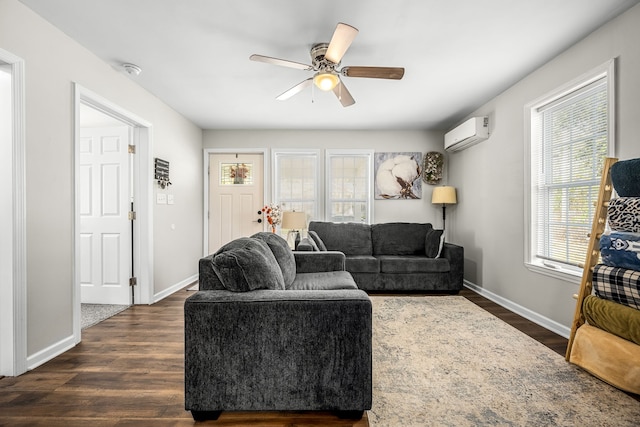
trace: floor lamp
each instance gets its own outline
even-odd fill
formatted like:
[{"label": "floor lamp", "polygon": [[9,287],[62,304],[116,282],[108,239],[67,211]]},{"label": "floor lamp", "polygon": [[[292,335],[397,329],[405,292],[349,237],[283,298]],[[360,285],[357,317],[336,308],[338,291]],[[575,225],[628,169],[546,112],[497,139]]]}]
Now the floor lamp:
[{"label": "floor lamp", "polygon": [[[289,245],[294,250],[296,245],[296,240],[300,239],[299,232],[302,230],[307,228],[306,219],[306,215],[304,212],[288,211],[284,211],[283,215],[281,228],[284,229],[289,230],[287,234],[287,241]],[[291,240],[291,235],[295,236],[293,242]]]},{"label": "floor lamp", "polygon": [[441,186],[439,187],[435,187],[432,194],[432,204],[442,204],[443,231],[445,230],[446,212],[446,204],[456,204],[457,202],[456,191],[455,187],[449,186]]}]

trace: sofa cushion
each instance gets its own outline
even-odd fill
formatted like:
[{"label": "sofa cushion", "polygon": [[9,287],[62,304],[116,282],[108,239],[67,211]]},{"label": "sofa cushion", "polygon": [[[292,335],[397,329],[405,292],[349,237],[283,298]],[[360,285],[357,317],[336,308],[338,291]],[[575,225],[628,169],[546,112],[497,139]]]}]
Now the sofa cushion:
[{"label": "sofa cushion", "polygon": [[423,255],[425,252],[425,238],[427,231],[432,230],[432,225],[427,223],[423,224],[417,223],[397,223],[389,223],[375,224],[371,225],[371,233],[373,245],[373,255]]},{"label": "sofa cushion", "polygon": [[351,289],[358,289],[353,277],[346,271],[330,271],[328,272],[304,273],[298,273],[294,281],[287,289],[292,290],[328,290]]},{"label": "sofa cushion", "polygon": [[371,236],[371,229],[368,224],[356,223],[339,223],[311,221],[309,225],[309,231],[315,231],[320,237],[329,251],[340,251],[344,253],[348,256],[353,255],[370,255],[373,253]]},{"label": "sofa cushion", "polygon": [[386,255],[379,257],[380,263],[380,269],[381,273],[445,273],[450,271],[450,265],[448,260],[444,258],[428,258],[425,256],[400,256]]},{"label": "sofa cushion", "polygon": [[429,258],[439,258],[441,253],[444,242],[444,235],[442,230],[431,229],[427,233],[425,239],[425,255]]},{"label": "sofa cushion", "polygon": [[351,256],[346,258],[345,265],[346,270],[350,272],[359,273],[378,273],[380,270],[380,264],[379,260],[375,257],[368,255],[360,255],[358,256]]},{"label": "sofa cushion", "polygon": [[285,287],[292,283],[296,274],[296,266],[294,256],[292,250],[290,249],[286,240],[277,234],[269,232],[259,232],[250,237],[261,240],[266,243],[273,254],[282,272]]},{"label": "sofa cushion", "polygon": [[315,243],[321,252],[322,251],[327,251],[327,248],[322,240],[319,236],[315,231],[309,231],[308,234]]},{"label": "sofa cushion", "polygon": [[212,262],[214,270],[225,288],[230,291],[243,292],[258,289],[285,289],[284,279],[280,268],[272,252],[266,243],[257,239],[244,237],[235,240],[225,245],[216,252]]}]

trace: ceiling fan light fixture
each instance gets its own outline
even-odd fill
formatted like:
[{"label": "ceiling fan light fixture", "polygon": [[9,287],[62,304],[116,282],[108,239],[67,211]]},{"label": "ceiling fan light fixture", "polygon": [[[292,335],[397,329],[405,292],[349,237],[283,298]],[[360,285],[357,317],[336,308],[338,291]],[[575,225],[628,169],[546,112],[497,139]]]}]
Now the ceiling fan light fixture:
[{"label": "ceiling fan light fixture", "polygon": [[331,73],[318,73],[314,76],[313,80],[316,86],[321,90],[326,91],[330,91],[334,89],[338,85],[339,81],[339,77],[335,74]]}]

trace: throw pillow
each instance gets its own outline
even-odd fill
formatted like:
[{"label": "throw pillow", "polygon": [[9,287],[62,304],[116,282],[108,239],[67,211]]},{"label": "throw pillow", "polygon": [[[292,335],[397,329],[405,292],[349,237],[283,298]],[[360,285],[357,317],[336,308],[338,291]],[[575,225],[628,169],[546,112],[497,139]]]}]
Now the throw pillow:
[{"label": "throw pillow", "polygon": [[327,249],[324,243],[319,236],[316,231],[309,231],[308,233],[311,238],[315,243],[320,251],[327,251]]},{"label": "throw pillow", "polygon": [[266,243],[273,254],[281,270],[286,288],[294,281],[296,274],[296,268],[295,259],[293,253],[289,247],[287,241],[279,235],[269,232],[259,232],[250,237],[252,238],[260,240]]},{"label": "throw pillow", "polygon": [[212,263],[214,270],[225,288],[230,291],[243,292],[259,289],[285,289],[284,279],[280,268],[273,254],[265,242],[247,237],[238,239],[224,246],[214,255]]},{"label": "throw pillow", "polygon": [[431,229],[427,233],[425,239],[425,255],[429,258],[439,258],[441,253],[444,241],[444,237],[443,230]]},{"label": "throw pillow", "polygon": [[308,242],[311,246],[312,247],[312,251],[320,251],[320,250],[317,244],[314,239],[310,238],[307,238]]}]

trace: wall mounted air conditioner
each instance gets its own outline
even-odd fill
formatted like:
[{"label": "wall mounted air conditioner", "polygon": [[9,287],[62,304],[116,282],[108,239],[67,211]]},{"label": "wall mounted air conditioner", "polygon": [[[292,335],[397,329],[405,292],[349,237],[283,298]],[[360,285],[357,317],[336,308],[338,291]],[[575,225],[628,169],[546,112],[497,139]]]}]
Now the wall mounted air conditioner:
[{"label": "wall mounted air conditioner", "polygon": [[459,151],[477,143],[486,140],[489,136],[488,117],[473,117],[445,134],[445,141],[444,148],[448,151]]}]

